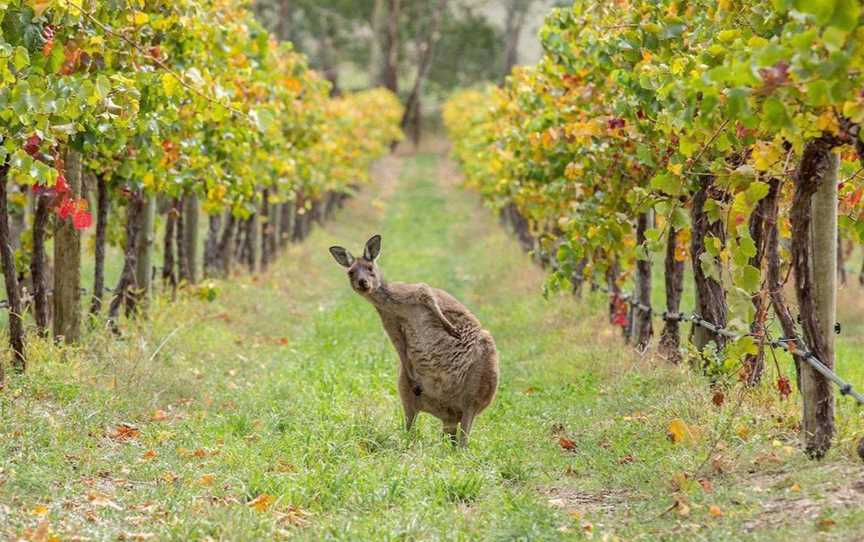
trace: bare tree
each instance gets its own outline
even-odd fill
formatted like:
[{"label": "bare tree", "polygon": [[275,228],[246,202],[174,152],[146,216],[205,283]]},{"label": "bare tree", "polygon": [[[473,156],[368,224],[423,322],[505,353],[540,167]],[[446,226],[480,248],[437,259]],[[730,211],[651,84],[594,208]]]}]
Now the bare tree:
[{"label": "bare tree", "polygon": [[519,60],[519,54],[520,40],[527,18],[529,12],[534,0],[509,0],[506,6],[506,15],[504,33],[505,44],[503,64],[502,83],[511,72],[514,66],[518,64]]},{"label": "bare tree", "polygon": [[414,121],[414,140],[415,144],[419,142],[420,128],[420,103],[422,86],[427,76],[433,58],[435,45],[439,38],[438,31],[442,16],[447,8],[448,0],[439,0],[437,4],[431,8],[430,23],[426,34],[419,39],[417,71],[412,90],[405,103],[405,110],[401,124],[404,131],[410,122]]}]

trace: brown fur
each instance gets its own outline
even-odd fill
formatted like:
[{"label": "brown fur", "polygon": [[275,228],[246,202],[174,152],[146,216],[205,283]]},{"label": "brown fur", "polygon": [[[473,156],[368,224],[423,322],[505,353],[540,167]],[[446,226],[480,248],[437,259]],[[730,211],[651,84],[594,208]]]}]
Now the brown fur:
[{"label": "brown fur", "polygon": [[381,277],[375,262],[380,250],[380,237],[376,236],[368,242],[362,258],[355,259],[342,247],[332,247],[331,251],[339,263],[346,267],[354,289],[375,307],[400,359],[398,390],[403,404],[407,429],[411,428],[418,412],[427,412],[442,420],[444,431],[456,442],[458,425],[462,426],[457,440],[462,446],[466,445],[475,416],[488,407],[494,397],[499,376],[497,351],[492,336],[466,307],[445,291],[424,284],[386,283]]}]

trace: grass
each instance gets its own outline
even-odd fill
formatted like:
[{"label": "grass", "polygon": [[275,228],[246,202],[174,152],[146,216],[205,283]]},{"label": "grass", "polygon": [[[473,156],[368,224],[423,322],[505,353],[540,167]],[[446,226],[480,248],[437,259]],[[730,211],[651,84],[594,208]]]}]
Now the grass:
[{"label": "grass", "polygon": [[[33,340],[29,373],[11,378],[0,397],[0,539],[61,540],[264,540],[287,537],[303,540],[618,540],[726,540],[851,539],[864,529],[861,476],[853,448],[864,427],[861,415],[846,404],[840,409],[838,442],[824,462],[808,462],[798,448],[796,403],[779,401],[769,388],[740,400],[731,389],[722,408],[712,406],[709,384],[688,370],[633,354],[604,321],[601,297],[580,303],[565,295],[545,302],[539,294],[543,276],[471,195],[459,190],[452,165],[435,153],[389,158],[376,171],[377,182],[301,246],[292,247],[271,271],[218,285],[218,299],[209,303],[189,293],[178,304],[154,299],[149,320],[128,324],[122,342],[94,329],[80,347],[64,350]],[[356,250],[375,231],[384,235],[382,268],[392,280],[423,281],[447,289],[471,307],[497,339],[503,374],[496,402],[477,419],[468,450],[454,450],[444,440],[438,420],[421,414],[415,436],[405,435],[396,390],[396,358],[371,306],[354,294],[325,247],[338,242]],[[668,424],[682,419],[691,434],[675,445],[667,439]]]}]

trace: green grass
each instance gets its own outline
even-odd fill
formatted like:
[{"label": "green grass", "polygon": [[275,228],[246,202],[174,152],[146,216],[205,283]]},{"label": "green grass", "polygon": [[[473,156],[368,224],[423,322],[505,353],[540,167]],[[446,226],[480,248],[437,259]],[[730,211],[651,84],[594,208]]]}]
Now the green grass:
[{"label": "green grass", "polygon": [[[267,540],[286,536],[302,540],[577,540],[589,536],[601,540],[732,540],[847,539],[864,529],[853,444],[864,428],[859,412],[842,407],[838,443],[823,463],[808,462],[797,448],[797,405],[778,401],[771,390],[759,390],[738,405],[732,390],[722,408],[713,407],[708,383],[684,368],[672,368],[632,353],[605,322],[600,297],[580,303],[566,295],[545,302],[539,294],[543,276],[472,195],[459,191],[452,166],[435,154],[390,159],[375,173],[379,181],[301,246],[293,247],[270,272],[219,285],[218,299],[210,304],[189,293],[177,304],[155,299],[148,321],[127,324],[121,342],[95,329],[79,348],[64,350],[33,340],[29,373],[11,378],[0,396],[0,539],[35,538],[46,530],[63,539]],[[501,383],[495,403],[477,419],[468,450],[455,450],[444,440],[438,420],[421,414],[415,436],[405,435],[396,388],[396,358],[372,307],[350,291],[347,279],[325,250],[339,242],[357,250],[373,232],[383,234],[382,268],[392,280],[423,281],[447,289],[471,307],[495,337],[501,354]],[[675,445],[666,440],[667,425],[679,417],[694,431],[694,438]],[[264,494],[274,500],[261,511],[247,504]],[[122,440],[116,426],[126,423],[139,431]],[[712,516],[708,507],[717,506],[724,516]]]}]

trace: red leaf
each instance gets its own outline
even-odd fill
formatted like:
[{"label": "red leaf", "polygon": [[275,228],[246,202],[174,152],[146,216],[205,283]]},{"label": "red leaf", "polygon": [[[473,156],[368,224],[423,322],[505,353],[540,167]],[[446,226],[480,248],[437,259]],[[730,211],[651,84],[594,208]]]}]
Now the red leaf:
[{"label": "red leaf", "polygon": [[55,183],[54,187],[57,193],[62,195],[70,192],[70,188],[63,174],[59,174]]},{"label": "red leaf", "polygon": [[74,213],[73,220],[73,226],[78,230],[83,230],[89,228],[92,224],[92,216],[90,212],[85,210],[80,210]]},{"label": "red leaf", "polygon": [[22,149],[30,156],[35,156],[39,151],[42,140],[37,134],[32,134],[26,141]]},{"label": "red leaf", "polygon": [[724,404],[725,400],[725,395],[723,391],[718,390],[713,394],[712,401],[715,406],[720,407]]},{"label": "red leaf", "polygon": [[66,196],[61,202],[58,208],[57,212],[60,219],[64,220],[71,216],[75,211],[75,205],[71,199]]},{"label": "red leaf", "polygon": [[777,387],[779,392],[782,399],[786,399],[791,395],[792,391],[791,385],[789,380],[786,376],[778,378],[777,383]]}]

